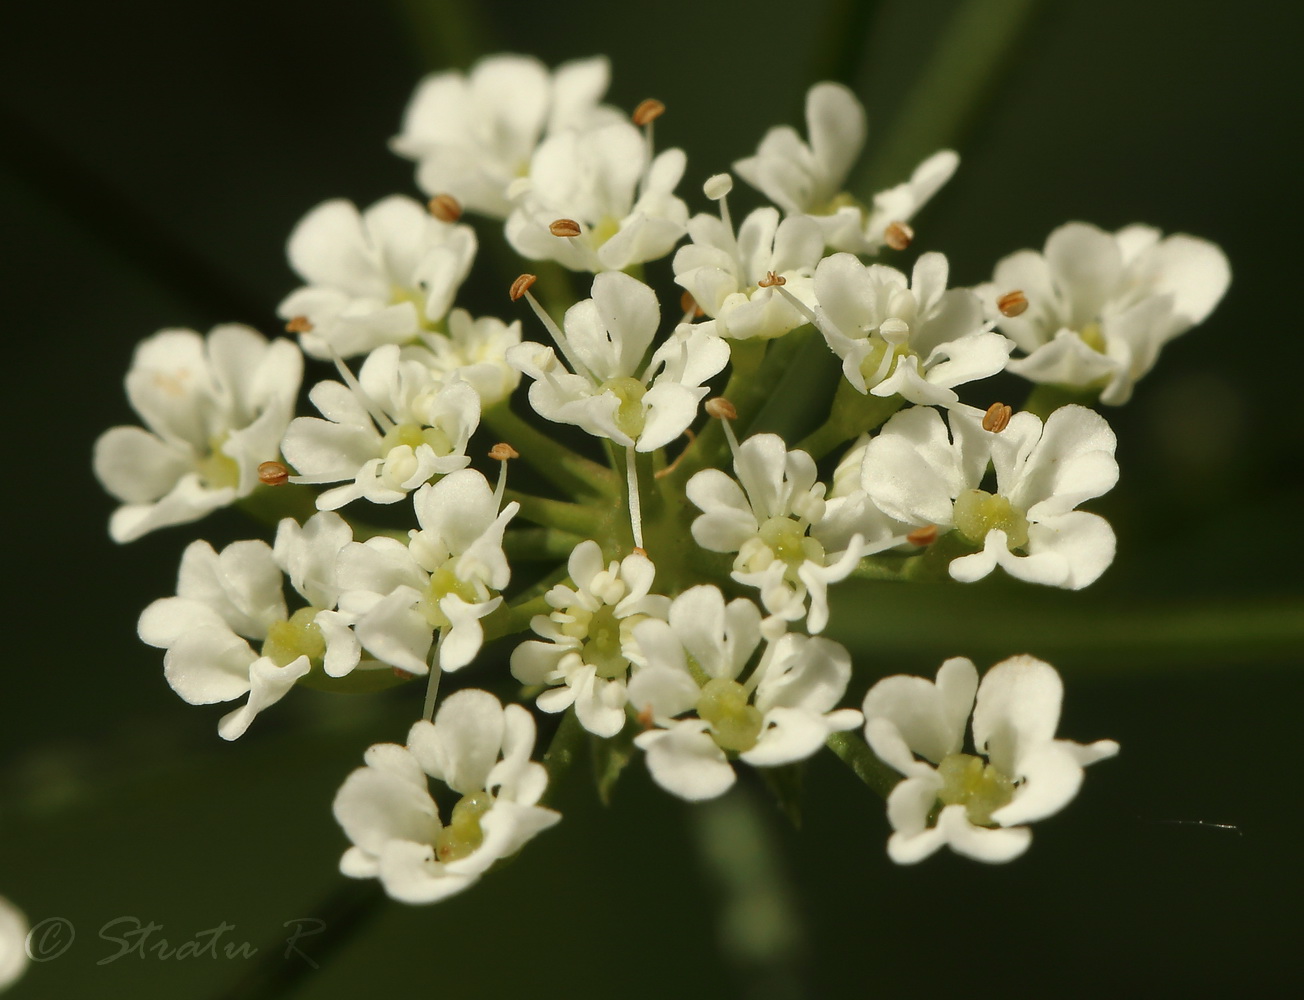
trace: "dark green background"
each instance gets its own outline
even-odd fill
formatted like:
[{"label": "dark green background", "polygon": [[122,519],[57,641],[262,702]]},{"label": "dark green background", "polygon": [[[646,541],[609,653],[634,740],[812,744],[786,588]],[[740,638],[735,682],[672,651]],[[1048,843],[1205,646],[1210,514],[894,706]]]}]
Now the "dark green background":
[{"label": "dark green background", "polygon": [[[865,679],[902,670],[931,672],[944,654],[971,653],[983,664],[1022,650],[1053,658],[1069,679],[1063,736],[1120,739],[1121,757],[1095,767],[1069,811],[1037,828],[1031,854],[1011,867],[986,868],[946,855],[907,870],[886,861],[883,808],[831,757],[811,768],[801,832],[765,807],[804,925],[791,977],[742,971],[716,945],[716,893],[695,855],[692,811],[652,789],[638,761],[606,811],[580,786],[564,795],[565,821],[471,893],[434,909],[386,905],[302,984],[302,998],[380,996],[412,989],[466,997],[954,995],[1254,994],[1281,980],[1300,935],[1300,652],[1265,637],[1274,617],[1301,614],[1299,171],[1298,28],[1279,2],[1049,2],[1009,58],[993,100],[963,139],[961,172],[919,222],[920,245],[948,252],[957,283],[982,281],[997,258],[1076,218],[1113,228],[1136,220],[1217,240],[1233,262],[1232,289],[1209,323],[1172,346],[1125,412],[1109,411],[1120,435],[1121,485],[1097,508],[1117,526],[1121,558],[1089,594],[1067,596],[985,584],[970,591],[856,592],[841,604],[842,621],[889,632],[859,647]],[[274,332],[273,306],[295,284],[282,253],[291,225],[322,198],[413,193],[410,166],[385,150],[426,58],[396,4],[292,0],[48,4],[0,14],[0,216],[4,221],[1,329],[13,366],[6,381],[8,683],[0,742],[0,888],[34,919],[69,917],[79,935],[65,956],[31,970],[14,997],[219,997],[250,963],[127,958],[97,967],[115,949],[95,934],[116,916],[158,922],[173,944],[223,921],[270,953],[285,921],[308,915],[340,883],[334,867],[345,842],[328,814],[333,792],[369,742],[402,737],[418,696],[347,700],[296,692],[232,746],[213,733],[219,711],[185,707],[164,685],[158,653],[136,642],[133,623],[144,604],[171,591],[185,528],[117,549],[105,536],[110,503],[89,474],[90,445],[105,427],[134,421],[121,384],[135,341],[161,328],[240,320]],[[651,94],[668,103],[657,141],[686,147],[691,165],[681,192],[700,210],[699,181],[750,151],[768,125],[797,120],[830,3],[671,3],[475,4],[487,50],[531,51],[549,62],[605,51],[615,64],[611,100],[628,108]],[[877,9],[855,85],[871,111],[871,145],[886,132],[952,3],[895,1]],[[485,261],[468,293],[478,309],[508,315],[501,280]],[[1266,609],[1243,643],[1229,641],[1216,615],[1245,616]],[[1164,649],[1134,630],[1162,612],[1179,643]],[[217,543],[248,532],[233,514],[197,529]],[[1214,613],[1180,621],[1187,601]]]}]

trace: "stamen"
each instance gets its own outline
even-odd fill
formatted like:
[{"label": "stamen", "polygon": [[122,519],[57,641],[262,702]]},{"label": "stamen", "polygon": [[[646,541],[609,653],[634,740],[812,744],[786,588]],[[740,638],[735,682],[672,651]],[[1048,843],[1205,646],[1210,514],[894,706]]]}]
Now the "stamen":
[{"label": "stamen", "polygon": [[428,721],[433,721],[435,703],[437,698],[442,671],[439,665],[439,654],[448,628],[439,628],[434,648],[431,654],[430,667],[427,688],[423,708],[422,718]]},{"label": "stamen", "polygon": [[884,240],[887,246],[894,250],[901,251],[907,249],[914,240],[914,229],[904,222],[891,222],[884,231]]},{"label": "stamen", "polygon": [[432,216],[442,222],[450,224],[455,223],[460,219],[463,211],[460,203],[452,196],[446,193],[442,193],[430,199],[427,207]]},{"label": "stamen", "polygon": [[495,510],[501,510],[506,485],[507,465],[508,461],[519,457],[519,452],[506,442],[501,442],[494,445],[490,450],[488,454],[491,460],[500,462],[500,470],[495,492]]},{"label": "stamen", "polygon": [[914,530],[907,534],[906,539],[909,543],[919,546],[927,546],[937,539],[939,528],[934,524],[929,524]]},{"label": "stamen", "polygon": [[649,704],[639,711],[635,720],[644,732],[654,728],[653,711],[652,706]]},{"label": "stamen", "polygon": [[997,307],[1003,316],[1013,318],[1023,314],[1028,308],[1028,301],[1023,291],[1019,290],[1013,290],[1001,296],[996,302]]},{"label": "stamen", "polygon": [[288,467],[279,461],[265,461],[258,466],[258,478],[264,484],[270,486],[280,486],[289,481],[290,475]]},{"label": "stamen", "polygon": [[568,238],[580,236],[582,230],[578,222],[574,220],[566,218],[554,220],[548,227],[550,232],[553,236],[561,238]]},{"label": "stamen", "polygon": [[1006,428],[1011,420],[1012,408],[1008,405],[997,402],[992,404],[984,414],[981,424],[984,430],[998,433]]},{"label": "stamen", "polygon": [[724,432],[736,464],[739,446],[736,436],[730,422],[737,418],[737,411],[733,404],[723,396],[710,398],[703,406],[709,416],[721,420]]},{"label": "stamen", "polygon": [[300,315],[291,318],[285,325],[285,330],[290,333],[302,333],[311,332],[315,327],[306,316]]},{"label": "stamen", "polygon": [[397,425],[373,402],[339,354],[332,349],[332,360],[337,371],[346,385],[364,407],[383,433],[387,433]]},{"label": "stamen", "polygon": [[[643,538],[641,520],[641,503],[636,465],[636,453],[634,445],[626,447],[626,464],[628,501],[632,533],[636,550],[643,550]],[[642,554],[647,556],[645,549]]]},{"label": "stamen", "polygon": [[509,297],[511,301],[518,301],[533,285],[537,280],[537,276],[532,274],[524,273],[519,276],[511,285],[509,291]]},{"label": "stamen", "polygon": [[820,316],[808,306],[784,287],[782,283],[774,286],[794,308],[805,317],[808,322],[827,335],[821,322]]},{"label": "stamen", "polygon": [[649,98],[642,101],[634,110],[631,117],[632,123],[639,127],[647,125],[664,114],[666,107],[663,102],[654,98]]},{"label": "stamen", "polygon": [[745,269],[739,251],[733,225],[727,202],[727,195],[731,192],[733,185],[732,176],[726,172],[712,176],[703,184],[703,191],[707,198],[718,203],[720,216],[731,243],[731,252],[741,274]]},{"label": "stamen", "polygon": [[689,291],[685,290],[682,294],[680,300],[681,309],[684,313],[684,318],[683,322],[690,322],[694,319],[704,315],[704,311]]},{"label": "stamen", "polygon": [[786,284],[786,279],[773,271],[769,271],[764,278],[757,282],[759,288],[767,288],[781,286]]}]

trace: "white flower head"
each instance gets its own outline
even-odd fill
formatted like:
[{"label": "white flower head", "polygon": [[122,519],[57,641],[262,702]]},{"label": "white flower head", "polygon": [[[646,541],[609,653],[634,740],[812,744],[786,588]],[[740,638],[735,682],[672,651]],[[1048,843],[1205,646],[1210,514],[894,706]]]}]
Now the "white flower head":
[{"label": "white flower head", "polygon": [[563,368],[551,348],[529,341],[508,350],[508,362],[534,379],[529,391],[530,404],[544,419],[577,425],[590,433],[644,453],[660,448],[681,435],[696,417],[698,404],[709,390],[702,384],[723,369],[729,358],[728,344],[700,326],[682,325],[655,351],[641,375],[637,374],[659,326],[660,312],[654,291],[628,274],[613,272],[596,275],[592,287],[592,297],[569,308],[564,319],[564,332],[553,331],[574,373]]},{"label": "white flower head", "polygon": [[334,510],[360,497],[381,505],[402,501],[410,491],[438,476],[464,468],[470,463],[465,447],[480,421],[480,397],[470,385],[457,379],[446,382],[420,360],[404,356],[397,345],[384,345],[370,354],[350,386],[332,381],[319,382],[308,396],[325,418],[299,417],[291,422],[281,445],[287,460],[299,472],[291,481],[302,483],[345,483],[320,494],[316,504],[320,510]]},{"label": "white flower head", "polygon": [[[1116,438],[1106,421],[1094,411],[1075,405],[1058,408],[1044,424],[1033,413],[1016,413],[1001,432],[985,431],[974,417],[952,410],[950,438],[937,410],[914,406],[894,416],[866,447],[861,484],[875,505],[889,516],[914,527],[935,525],[943,532],[953,529],[981,550],[952,560],[948,571],[953,578],[968,583],[986,576],[998,565],[1019,580],[1077,590],[1095,581],[1113,561],[1115,534],[1103,517],[1074,509],[1081,503],[1109,491],[1117,481]],[[996,493],[980,489],[989,460],[995,469]]]},{"label": "white flower head", "polygon": [[925,253],[917,260],[909,283],[902,272],[882,264],[864,265],[852,254],[838,253],[822,260],[815,271],[814,284],[818,324],[831,350],[842,359],[844,375],[856,390],[883,398],[898,394],[914,404],[952,406],[960,401],[953,387],[999,373],[1005,366],[1013,344],[985,325],[979,300],[967,289],[947,289],[948,263],[940,253]]},{"label": "white flower head", "polygon": [[808,453],[798,450],[787,451],[781,437],[770,433],[751,436],[738,447],[734,462],[737,481],[719,470],[705,469],[688,481],[686,497],[703,512],[691,525],[692,537],[702,547],[715,552],[738,552],[731,576],[740,583],[759,588],[763,605],[771,613],[793,622],[807,616],[807,626],[813,634],[822,631],[828,621],[827,586],[848,576],[863,556],[895,542],[874,547],[866,546],[862,537],[855,534],[837,551],[827,549],[825,485],[816,481],[816,465]]},{"label": "white flower head", "polygon": [[317,359],[358,356],[385,344],[411,343],[421,331],[435,328],[444,319],[473,262],[477,246],[474,230],[465,225],[450,225],[435,218],[418,202],[403,196],[391,196],[360,213],[351,201],[340,199],[328,201],[316,207],[295,226],[287,247],[290,264],[306,283],[280,303],[277,313],[299,330],[304,351]]},{"label": "white flower head", "polygon": [[422,332],[419,336],[421,345],[405,348],[401,357],[418,360],[445,381],[460,379],[472,386],[480,397],[482,410],[508,399],[520,382],[520,372],[506,362],[507,351],[521,341],[521,324],[519,320],[508,324],[494,317],[473,318],[463,309],[454,309],[448,316],[446,333]]},{"label": "white flower head", "polygon": [[[866,738],[876,755],[906,777],[889,795],[887,810],[893,833],[888,843],[889,857],[901,864],[916,863],[944,846],[975,860],[997,863],[1012,860],[1028,848],[1032,832],[1023,824],[1050,816],[1064,807],[1079,791],[1085,765],[1113,756],[1120,747],[1108,739],[1085,745],[1056,738],[1064,686],[1052,666],[1030,656],[1016,656],[991,667],[980,683],[972,661],[957,657],[942,663],[935,683],[903,674],[882,679],[868,692],[863,705]],[[978,756],[963,753],[964,733],[972,707],[972,739]]]},{"label": "white flower head", "polygon": [[665,619],[671,602],[667,597],[650,593],[656,569],[645,555],[635,553],[605,565],[599,545],[591,539],[576,545],[567,566],[573,587],[561,583],[547,592],[546,601],[555,609],[549,616],[535,616],[530,627],[547,641],[530,640],[520,644],[511,655],[511,673],[522,683],[548,686],[536,702],[541,710],[556,714],[574,705],[577,718],[587,731],[609,738],[621,731],[626,719],[627,683],[630,667],[644,663],[634,632],[635,626],[649,618]]},{"label": "white flower head", "polygon": [[500,593],[510,581],[510,568],[501,547],[505,528],[520,506],[515,501],[498,510],[498,500],[482,473],[464,468],[414,492],[413,501],[420,529],[411,531],[408,544],[381,535],[345,548],[340,574],[345,590],[340,603],[356,622],[354,629],[364,648],[378,659],[417,676],[425,673],[435,630],[446,630],[439,646],[439,668],[451,672],[472,662],[485,639],[480,621],[502,604]]},{"label": "white flower head", "polygon": [[740,176],[790,216],[809,215],[818,224],[825,244],[834,249],[863,254],[874,254],[886,243],[885,232],[892,223],[905,224],[953,174],[959,162],[956,153],[946,150],[933,154],[918,166],[908,181],[874,195],[871,208],[864,208],[845,189],[847,178],[865,143],[867,128],[865,109],[849,89],[839,83],[821,82],[807,92],[805,111],[808,141],[787,125],[769,129],[754,155],[734,163],[734,168]]},{"label": "white flower head", "polygon": [[[667,255],[686,231],[688,216],[686,204],[673,193],[687,163],[682,149],[665,150],[652,159],[645,135],[626,120],[591,129],[561,132],[543,141],[531,161],[529,175],[514,187],[515,206],[506,224],[506,235],[513,248],[531,260],[554,260],[573,271],[617,271]],[[555,236],[549,227],[560,219],[575,223],[580,231],[574,236]]]},{"label": "white flower head", "polygon": [[[1100,391],[1100,402],[1117,406],[1129,400],[1135,383],[1153,367],[1163,346],[1205,319],[1221,299],[1230,281],[1230,268],[1222,249],[1207,241],[1179,233],[1162,239],[1159,230],[1135,224],[1111,234],[1089,224],[1074,222],[1060,227],[1049,235],[1042,253],[1024,249],[998,262],[992,282],[977,288],[990,316],[1026,356],[1009,363],[1009,369],[1033,381]],[[1003,314],[999,303],[1013,292],[1020,292],[1027,307],[1011,315]]]},{"label": "white flower head", "polygon": [[[352,878],[378,878],[389,896],[404,903],[433,903],[468,888],[498,860],[516,853],[534,836],[558,822],[561,814],[537,805],[548,783],[543,766],[530,760],[536,737],[535,723],[527,710],[514,704],[503,707],[496,697],[481,690],[461,690],[445,699],[433,721],[419,721],[410,729],[407,746],[376,744],[365,753],[366,764],[347,777],[334,800],[334,815],[353,844],[341,858],[340,871]],[[444,823],[429,790],[428,779],[432,777],[460,796]]]},{"label": "white flower head", "polygon": [[253,330],[239,325],[221,325],[204,337],[191,330],[165,330],[139,344],[126,379],[127,395],[148,429],[134,426],[113,427],[98,438],[94,452],[94,472],[107,491],[123,503],[110,518],[110,535],[123,544],[160,528],[194,521],[253,492],[259,486],[258,465],[280,457],[279,443],[291,419],[302,376],[303,357],[295,343],[281,338],[270,342]]},{"label": "white flower head", "polygon": [[605,56],[567,62],[551,73],[538,60],[527,56],[505,54],[483,58],[467,73],[443,72],[427,76],[418,87],[404,115],[402,131],[390,144],[396,153],[418,162],[417,183],[428,195],[450,194],[468,209],[495,218],[506,218],[512,207],[508,191],[513,182],[526,174],[541,136],[622,120],[623,116],[614,108],[599,104],[609,84],[610,68]]},{"label": "white flower head", "polygon": [[778,211],[765,206],[748,215],[735,235],[727,216],[697,215],[688,223],[691,242],[678,250],[674,259],[675,281],[690,292],[705,314],[715,319],[718,335],[734,339],[775,338],[806,323],[808,319],[777,290],[777,283],[809,306],[813,305],[812,276],[823,251],[824,239],[816,223],[807,216],[791,216],[780,222]]},{"label": "white flower head", "polygon": [[[164,672],[170,687],[189,704],[213,704],[248,696],[246,703],[220,720],[219,735],[230,741],[242,736],[258,713],[281,699],[299,679],[318,666],[330,677],[345,676],[360,663],[360,646],[347,617],[336,609],[340,593],[338,574],[338,553],[353,540],[350,526],[337,515],[325,512],[314,515],[302,527],[288,517],[279,525],[274,549],[261,540],[237,541],[217,553],[207,541],[194,541],[183,553],[175,597],[156,600],[143,611],[138,626],[140,638],[149,645],[165,649]],[[283,572],[306,604],[290,613],[282,590]]]},{"label": "white flower head", "polygon": [[0,991],[7,989],[23,975],[29,963],[27,951],[27,937],[30,930],[26,916],[6,898],[0,896]]},{"label": "white flower head", "polygon": [[[715,586],[696,586],[672,601],[667,621],[649,619],[635,626],[635,635],[647,663],[635,671],[629,686],[629,703],[654,726],[634,739],[645,752],[652,777],[666,790],[688,800],[710,799],[725,792],[735,780],[731,756],[754,766],[779,766],[807,758],[817,751],[831,732],[854,728],[863,722],[858,710],[835,710],[852,673],[847,651],[830,640],[785,633],[781,620],[763,622],[755,605],[742,598],[726,603]],[[749,674],[743,674],[764,634],[767,648]]]}]

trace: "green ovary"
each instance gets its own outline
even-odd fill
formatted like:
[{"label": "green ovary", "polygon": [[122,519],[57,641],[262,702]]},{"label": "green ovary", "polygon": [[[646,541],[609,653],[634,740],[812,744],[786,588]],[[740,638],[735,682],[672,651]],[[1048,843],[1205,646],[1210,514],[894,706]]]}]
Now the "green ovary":
[{"label": "green ovary", "polygon": [[750,703],[746,689],[739,682],[725,678],[714,678],[704,685],[696,707],[699,718],[710,724],[712,737],[720,748],[727,751],[743,752],[755,747],[763,726],[762,713]]},{"label": "green ovary", "polygon": [[[897,358],[909,356],[913,353],[907,345],[903,343],[892,346],[875,333],[871,338],[871,349],[860,364],[860,370],[862,375],[867,381],[874,380],[874,384],[889,376],[895,367]],[[887,366],[881,378],[877,376],[885,357],[890,352],[893,359]]]},{"label": "green ovary", "polygon": [[485,790],[462,797],[453,808],[449,823],[440,830],[435,839],[435,848],[438,861],[446,863],[468,856],[483,843],[484,835],[481,825],[481,818],[494,805],[494,798]]},{"label": "green ovary", "polygon": [[307,656],[315,667],[322,662],[327,647],[320,627],[313,621],[319,609],[312,607],[305,607],[295,612],[288,620],[277,622],[270,626],[261,651],[263,656],[270,658],[277,666],[285,667],[301,656]]},{"label": "green ovary", "polygon": [[1014,795],[1014,784],[1011,779],[978,757],[965,754],[950,754],[938,764],[937,772],[944,783],[937,797],[944,806],[963,805],[970,822],[978,826],[993,826],[992,813],[1011,802]]},{"label": "green ovary", "polygon": [[438,604],[442,598],[454,593],[468,603],[477,603],[480,599],[472,584],[457,577],[453,568],[458,559],[454,558],[447,561],[433,572],[417,608],[432,628],[450,627],[451,623]]},{"label": "green ovary", "polygon": [[233,488],[238,486],[240,477],[239,463],[222,450],[228,435],[220,435],[209,440],[209,453],[197,463],[197,471],[205,486],[211,489]]},{"label": "green ovary", "polygon": [[805,562],[810,561],[820,565],[824,563],[824,549],[818,541],[805,535],[805,526],[787,517],[772,517],[761,524],[759,536],[776,558],[786,563],[793,572]]},{"label": "green ovary", "polygon": [[845,207],[856,207],[861,213],[862,221],[866,213],[864,204],[850,193],[843,191],[825,202],[810,208],[808,214],[816,216],[836,214],[839,210]]},{"label": "green ovary", "polygon": [[1093,350],[1102,354],[1106,353],[1106,343],[1099,323],[1090,323],[1083,327],[1079,332],[1080,339]]},{"label": "green ovary", "polygon": [[620,220],[612,216],[603,216],[590,231],[591,244],[595,249],[603,245],[620,231]]},{"label": "green ovary", "polygon": [[609,679],[624,677],[630,663],[621,650],[621,620],[616,617],[613,606],[603,605],[588,619],[586,637],[581,654],[583,661],[595,667],[597,676]]},{"label": "green ovary", "polygon": [[1028,519],[1004,497],[976,489],[963,492],[954,504],[954,520],[956,529],[968,540],[975,544],[982,544],[988,532],[999,529],[1005,532],[1010,550],[1021,548],[1028,543]]},{"label": "green ovary", "polygon": [[428,444],[437,456],[445,456],[453,452],[453,444],[448,435],[438,428],[411,423],[404,423],[396,426],[385,434],[381,443],[381,452],[386,455],[395,448],[406,445],[414,451],[422,444]]},{"label": "green ovary", "polygon": [[641,401],[647,390],[640,381],[632,377],[619,377],[608,380],[601,385],[600,391],[614,394],[620,401],[615,417],[615,421],[617,428],[631,439],[635,439],[643,432],[645,417]]}]

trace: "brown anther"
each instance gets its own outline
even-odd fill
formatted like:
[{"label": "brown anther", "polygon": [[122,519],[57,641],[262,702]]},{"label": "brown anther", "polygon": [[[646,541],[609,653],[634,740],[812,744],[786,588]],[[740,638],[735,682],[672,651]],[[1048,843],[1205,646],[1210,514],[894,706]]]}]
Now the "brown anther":
[{"label": "brown anther", "polygon": [[726,398],[721,396],[708,399],[704,405],[705,412],[713,418],[733,420],[737,418],[737,411],[733,404]]},{"label": "brown anther", "polygon": [[647,550],[640,546],[634,546],[631,553],[647,558]]},{"label": "brown anther", "polygon": [[258,466],[258,477],[263,484],[271,486],[277,486],[285,484],[289,480],[290,472],[287,466],[277,461],[265,461]]},{"label": "brown anther", "polygon": [[399,679],[405,681],[413,679],[416,675],[412,673],[395,666],[391,667],[394,676]]},{"label": "brown anther", "polygon": [[494,445],[489,451],[488,456],[495,461],[504,461],[519,458],[519,452],[508,443],[501,442]]},{"label": "brown anther", "polygon": [[553,236],[563,238],[576,237],[580,235],[581,231],[581,227],[575,220],[564,218],[556,220],[549,225],[549,231]]},{"label": "brown anther", "polygon": [[666,108],[663,102],[654,98],[649,98],[644,100],[636,107],[631,116],[632,123],[640,127],[644,126],[658,118],[665,112]]},{"label": "brown anther", "polygon": [[984,430],[991,432],[999,432],[1004,430],[1009,424],[1013,410],[1009,405],[998,402],[991,405],[985,413],[981,422]]},{"label": "brown anther", "polygon": [[306,316],[300,315],[291,318],[286,324],[285,328],[287,332],[294,333],[303,333],[310,332],[315,328]]},{"label": "brown anther", "polygon": [[462,207],[459,201],[448,193],[443,193],[432,198],[428,203],[428,209],[432,216],[444,223],[456,223],[462,216]]},{"label": "brown anther", "polygon": [[772,271],[769,271],[764,278],[758,281],[758,288],[767,288],[775,286],[781,286],[786,284],[786,279]]},{"label": "brown anther", "polygon": [[638,724],[643,731],[651,730],[654,726],[652,706],[649,704],[639,711],[636,718]]},{"label": "brown anther", "polygon": [[704,315],[704,311],[689,291],[684,291],[681,296],[680,301],[681,311],[686,314],[691,313],[695,317]]},{"label": "brown anther", "polygon": [[899,251],[907,249],[913,241],[915,235],[912,227],[903,222],[891,222],[884,231],[884,241],[891,249]]},{"label": "brown anther", "polygon": [[537,280],[537,276],[529,273],[524,273],[517,278],[512,284],[509,291],[509,296],[512,301],[517,301],[524,296]]},{"label": "brown anther", "polygon": [[906,537],[908,542],[914,545],[921,546],[926,546],[932,543],[938,537],[938,527],[934,524],[931,524],[918,528],[911,532]]},{"label": "brown anther", "polygon": [[1028,307],[1028,301],[1023,291],[1019,290],[1013,290],[1001,296],[996,302],[997,307],[1003,316],[1010,318],[1017,317],[1026,311]]}]

